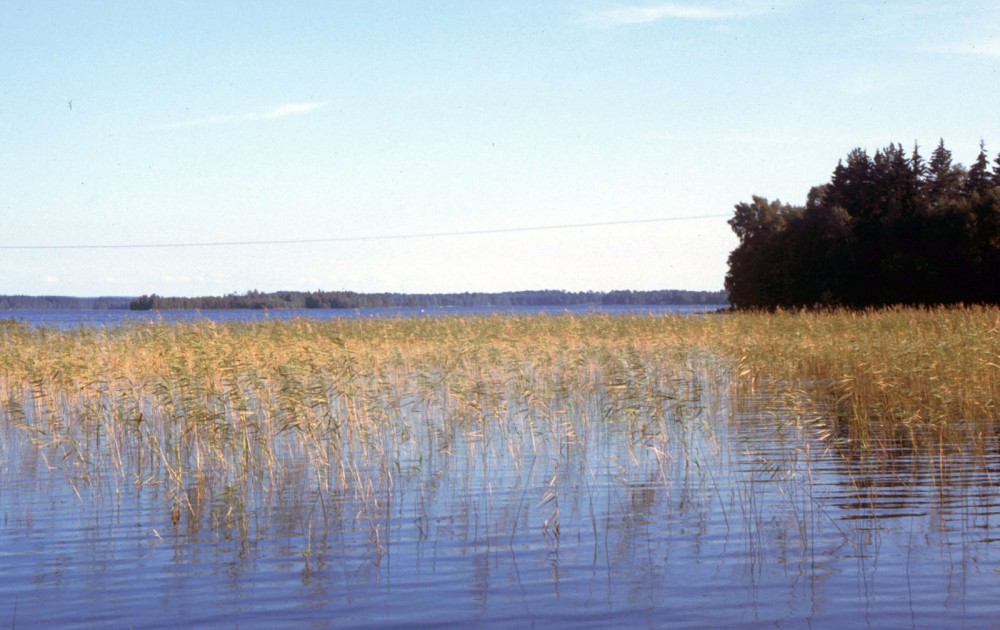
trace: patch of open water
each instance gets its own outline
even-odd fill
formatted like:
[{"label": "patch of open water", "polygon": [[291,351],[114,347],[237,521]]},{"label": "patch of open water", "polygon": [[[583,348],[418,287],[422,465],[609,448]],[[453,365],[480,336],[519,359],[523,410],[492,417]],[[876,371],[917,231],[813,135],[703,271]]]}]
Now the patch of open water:
[{"label": "patch of open water", "polygon": [[[724,393],[712,401],[705,386],[699,412],[653,419],[597,401],[543,413],[510,400],[508,416],[478,425],[437,416],[433,407],[405,407],[382,437],[391,459],[355,457],[346,461],[372,463],[318,488],[291,475],[284,485],[254,486],[236,500],[212,480],[190,479],[185,482],[185,509],[174,515],[168,485],[150,469],[111,474],[87,475],[64,462],[60,451],[36,446],[11,422],[0,426],[0,627],[423,627],[427,626],[662,627],[899,627],[986,626],[996,623],[994,600],[1000,581],[1000,491],[1000,445],[995,432],[970,431],[965,440],[922,434],[860,438],[845,435],[823,410],[785,409],[777,396],[749,400]],[[406,424],[406,438],[390,427]]]},{"label": "patch of open water", "polygon": [[[449,625],[578,627],[695,626],[931,627],[993,624],[1000,566],[996,475],[1000,469],[1000,448],[994,435],[968,447],[930,452],[899,445],[862,445],[831,439],[828,428],[788,416],[733,409],[724,401],[707,407],[699,417],[666,424],[658,435],[638,435],[622,422],[588,423],[571,442],[537,444],[553,438],[542,428],[515,436],[501,427],[452,435],[447,447],[406,458],[371,472],[363,492],[280,491],[238,516],[221,514],[219,496],[195,482],[187,490],[190,506],[175,523],[159,485],[82,480],[8,427],[0,444],[0,623],[14,627],[416,627]],[[429,435],[414,435],[417,444],[431,444]]]},{"label": "patch of open water", "polygon": [[409,317],[468,316],[503,313],[508,314],[560,314],[567,313],[586,314],[595,312],[613,314],[662,314],[667,313],[690,314],[714,312],[728,305],[659,305],[641,306],[619,305],[570,305],[564,306],[457,307],[374,308],[356,309],[309,309],[299,308],[277,309],[233,309],[152,311],[51,309],[47,310],[0,310],[0,320],[9,319],[37,327],[70,328],[81,326],[116,326],[133,323],[160,322],[172,323],[196,321],[205,319],[218,322],[249,322],[265,320],[283,321],[300,318],[321,320],[350,318],[359,319]]}]

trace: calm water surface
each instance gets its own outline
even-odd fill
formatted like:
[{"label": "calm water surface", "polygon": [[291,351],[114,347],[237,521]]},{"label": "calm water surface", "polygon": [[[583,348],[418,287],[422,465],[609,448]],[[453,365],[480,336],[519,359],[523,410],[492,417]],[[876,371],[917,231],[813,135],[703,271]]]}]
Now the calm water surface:
[{"label": "calm water surface", "polygon": [[106,476],[89,480],[4,423],[0,435],[0,624],[15,627],[419,627],[430,626],[557,627],[981,627],[995,624],[1000,572],[1000,446],[995,435],[969,434],[967,441],[912,434],[862,441],[843,436],[835,420],[764,391],[751,396],[717,391],[694,365],[687,385],[698,405],[668,409],[654,420],[643,413],[649,409],[610,396],[556,410],[511,400],[504,420],[469,426],[417,402],[398,410],[397,425],[408,427],[403,437],[393,429],[378,437],[395,456],[366,470],[344,470],[345,483],[321,491],[308,483],[253,487],[235,514],[230,490],[208,480],[192,480],[184,487],[190,508],[174,523],[162,485]]},{"label": "calm water surface", "polygon": [[142,311],[120,310],[0,310],[0,320],[7,319],[20,321],[35,326],[70,328],[81,326],[115,326],[129,323],[158,322],[186,322],[207,319],[218,322],[271,320],[284,321],[299,318],[316,319],[418,317],[477,315],[497,313],[530,314],[594,313],[700,313],[716,311],[728,305],[597,306],[593,305],[576,305],[570,306],[476,307],[380,308],[358,309],[233,309]]}]

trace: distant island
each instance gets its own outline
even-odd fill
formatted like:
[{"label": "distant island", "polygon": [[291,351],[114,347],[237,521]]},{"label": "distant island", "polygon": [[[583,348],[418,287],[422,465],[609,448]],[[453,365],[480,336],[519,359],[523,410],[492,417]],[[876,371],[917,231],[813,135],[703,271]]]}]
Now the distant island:
[{"label": "distant island", "polygon": [[501,307],[524,306],[619,305],[650,306],[663,305],[716,305],[729,304],[726,291],[694,291],[678,290],[638,291],[622,290],[606,292],[571,292],[555,290],[523,291],[492,293],[441,293],[437,294],[361,293],[346,291],[317,291],[313,292],[281,291],[267,293],[253,290],[240,295],[196,297],[164,297],[153,294],[134,298],[127,305],[132,310],[181,310],[319,308],[332,309],[451,307]]},{"label": "distant island", "polygon": [[0,295],[0,310],[128,310],[133,297],[129,296],[91,297],[49,296]]}]

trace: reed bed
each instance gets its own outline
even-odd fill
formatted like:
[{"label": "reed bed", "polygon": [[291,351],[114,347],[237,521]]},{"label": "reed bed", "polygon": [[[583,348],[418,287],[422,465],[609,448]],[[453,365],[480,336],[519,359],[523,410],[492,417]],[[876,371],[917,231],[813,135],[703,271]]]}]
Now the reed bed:
[{"label": "reed bed", "polygon": [[239,323],[147,324],[106,329],[38,330],[9,322],[0,327],[0,397],[5,430],[26,433],[51,467],[61,469],[83,491],[118,494],[128,487],[163,487],[175,523],[183,518],[246,527],[255,510],[293,495],[327,509],[324,497],[348,493],[357,498],[358,517],[377,522],[381,501],[406,475],[426,475],[438,460],[462,451],[465,464],[487,468],[500,458],[525,475],[548,479],[542,499],[546,535],[559,537],[559,483],[587,482],[577,461],[582,445],[610,431],[624,438],[635,461],[653,461],[666,481],[677,466],[687,466],[690,451],[676,447],[714,404],[763,417],[776,405],[814,427],[819,438],[862,445],[883,445],[927,435],[995,434],[1000,396],[1000,309],[986,308],[951,309],[687,316],[594,315],[463,317]]},{"label": "reed bed", "polygon": [[736,400],[763,399],[766,405],[779,405],[799,412],[804,417],[821,418],[831,436],[863,446],[904,442],[916,447],[930,439],[936,445],[970,436],[996,436],[1000,414],[1000,309],[984,307],[917,309],[902,308],[859,312],[782,312],[767,314],[742,314],[728,320],[711,345],[732,360]]},{"label": "reed bed", "polygon": [[[648,319],[631,319],[632,333],[622,331],[623,321],[609,318],[489,317],[236,324],[152,324],[109,329],[47,330],[7,324],[0,333],[0,399],[6,424],[28,434],[51,466],[66,470],[72,482],[93,492],[120,493],[125,486],[166,486],[175,522],[204,502],[214,506],[213,522],[229,522],[248,513],[247,508],[287,498],[288,489],[318,495],[349,492],[365,497],[379,497],[408,466],[467,447],[519,465],[543,453],[557,471],[559,451],[587,438],[589,422],[619,423],[638,440],[661,433],[662,424],[688,412],[676,390],[687,387],[675,371],[679,357],[671,344],[655,341],[660,324]],[[361,504],[377,511],[378,501],[364,499]]]}]

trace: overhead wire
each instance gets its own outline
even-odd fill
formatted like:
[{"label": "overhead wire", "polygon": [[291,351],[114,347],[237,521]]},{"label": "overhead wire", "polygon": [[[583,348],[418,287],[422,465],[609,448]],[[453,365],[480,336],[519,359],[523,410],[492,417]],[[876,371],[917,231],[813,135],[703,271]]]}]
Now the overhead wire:
[{"label": "overhead wire", "polygon": [[222,241],[162,243],[106,244],[60,244],[18,245],[0,244],[0,250],[72,250],[95,249],[151,249],[223,247],[354,242],[438,238],[573,229],[578,229],[722,218],[731,216],[727,214],[712,214],[710,215],[698,215],[610,221],[503,228],[491,228],[472,230],[427,232],[417,233],[313,238]]}]

